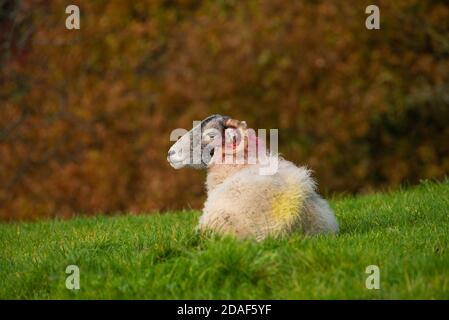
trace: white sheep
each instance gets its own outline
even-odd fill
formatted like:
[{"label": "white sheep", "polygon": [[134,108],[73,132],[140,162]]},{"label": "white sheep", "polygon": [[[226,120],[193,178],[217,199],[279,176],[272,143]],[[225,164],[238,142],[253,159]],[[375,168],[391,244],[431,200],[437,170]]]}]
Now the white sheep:
[{"label": "white sheep", "polygon": [[[263,164],[258,157],[253,165],[247,162],[241,164],[224,162],[226,150],[232,150],[235,154],[239,148],[234,147],[237,140],[233,138],[234,148],[229,149],[227,145],[222,144],[222,137],[227,135],[229,127],[233,130],[238,129],[240,133],[239,145],[244,147],[245,160],[248,160],[248,145],[246,123],[219,115],[214,115],[204,120],[196,127],[179,139],[170,149],[168,155],[168,160],[175,169],[179,169],[183,167],[207,168],[207,178],[206,185],[208,194],[198,226],[198,230],[211,230],[220,234],[226,234],[233,235],[239,239],[250,238],[261,240],[269,236],[278,236],[287,234],[295,230],[301,230],[305,234],[338,233],[338,224],[332,211],[325,200],[316,193],[316,185],[311,176],[310,171],[302,167],[298,167],[276,155],[268,155],[264,162],[274,160],[279,164],[275,173],[270,175],[261,175],[260,170]],[[195,161],[194,150],[200,150],[202,155],[200,161]]]}]

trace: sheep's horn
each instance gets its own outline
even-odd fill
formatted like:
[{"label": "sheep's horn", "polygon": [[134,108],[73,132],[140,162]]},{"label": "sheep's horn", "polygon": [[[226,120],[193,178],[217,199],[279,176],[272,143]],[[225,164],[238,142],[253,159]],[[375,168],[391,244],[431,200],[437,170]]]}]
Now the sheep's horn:
[{"label": "sheep's horn", "polygon": [[225,120],[224,124],[226,127],[241,128],[246,128],[247,125],[245,121],[241,121],[234,119],[230,118],[226,120]]}]

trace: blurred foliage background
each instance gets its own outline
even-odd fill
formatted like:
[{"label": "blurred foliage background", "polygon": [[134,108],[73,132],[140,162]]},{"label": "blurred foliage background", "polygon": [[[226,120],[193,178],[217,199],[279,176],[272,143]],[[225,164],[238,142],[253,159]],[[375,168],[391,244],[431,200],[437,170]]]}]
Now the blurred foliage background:
[{"label": "blurred foliage background", "polygon": [[[312,168],[323,192],[370,192],[376,189],[445,176],[449,169],[449,3],[443,0],[295,1],[272,0],[226,1],[171,0],[125,1],[0,1],[0,219],[28,219],[40,217],[68,217],[79,214],[130,212],[134,213],[183,208],[200,208],[204,199],[204,173],[191,170],[175,171],[166,163],[166,153],[170,145],[169,134],[175,128],[191,129],[193,120],[200,120],[213,113],[230,115],[258,128],[279,128],[279,150],[288,159]],[[365,7],[371,4],[380,6],[381,29],[370,31],[365,28]],[[81,13],[81,30],[67,30],[65,8],[70,4],[79,5]]]}]

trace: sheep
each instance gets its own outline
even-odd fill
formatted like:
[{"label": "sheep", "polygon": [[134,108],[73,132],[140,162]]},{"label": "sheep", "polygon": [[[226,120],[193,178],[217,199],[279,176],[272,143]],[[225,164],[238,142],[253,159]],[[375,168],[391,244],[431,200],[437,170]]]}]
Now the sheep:
[{"label": "sheep", "polygon": [[[333,234],[338,232],[339,228],[333,212],[326,201],[317,194],[315,182],[311,176],[311,171],[303,167],[299,167],[277,155],[266,153],[264,161],[277,161],[278,165],[276,172],[270,175],[259,174],[262,164],[260,154],[251,164],[249,160],[248,141],[252,141],[245,122],[236,120],[227,116],[213,115],[202,121],[190,131],[182,136],[169,150],[167,160],[173,168],[192,167],[198,169],[207,169],[206,187],[207,191],[207,198],[197,227],[198,231],[211,231],[224,235],[232,235],[239,239],[253,238],[260,241],[270,236],[275,237],[287,235],[296,230],[300,230],[307,235],[311,235],[328,233]],[[223,160],[230,150],[234,156],[238,150],[243,150],[246,161],[229,163]],[[194,162],[193,150],[201,150],[201,158]],[[258,139],[255,144],[262,144]]]}]

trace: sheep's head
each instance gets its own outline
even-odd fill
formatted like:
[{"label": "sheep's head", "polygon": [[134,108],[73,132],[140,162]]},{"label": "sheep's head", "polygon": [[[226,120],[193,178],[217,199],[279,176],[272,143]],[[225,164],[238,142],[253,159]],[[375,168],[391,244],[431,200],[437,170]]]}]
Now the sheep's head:
[{"label": "sheep's head", "polygon": [[233,140],[234,148],[239,147],[241,140],[241,130],[246,128],[246,123],[243,121],[236,120],[226,116],[218,115],[212,115],[202,121],[191,130],[180,137],[173,145],[168,152],[167,160],[173,168],[178,169],[185,167],[189,167],[197,169],[207,168],[211,164],[218,149],[224,147],[225,141]]}]

